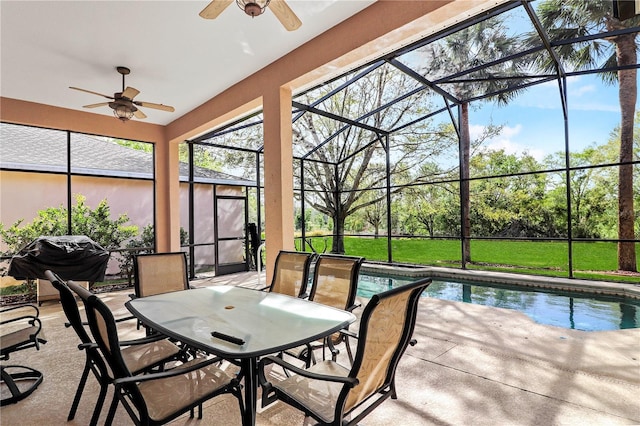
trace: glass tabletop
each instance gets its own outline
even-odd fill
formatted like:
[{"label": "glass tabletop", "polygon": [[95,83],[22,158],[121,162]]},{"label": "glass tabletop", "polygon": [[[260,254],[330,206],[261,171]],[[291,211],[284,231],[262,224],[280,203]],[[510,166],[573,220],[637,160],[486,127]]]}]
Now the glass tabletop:
[{"label": "glass tabletop", "polygon": [[216,355],[234,358],[256,357],[276,352],[321,338],[345,327],[356,320],[355,316],[348,312],[305,300],[284,295],[231,286],[215,286],[168,293],[130,300],[126,304],[127,308],[145,324],[169,336]]}]

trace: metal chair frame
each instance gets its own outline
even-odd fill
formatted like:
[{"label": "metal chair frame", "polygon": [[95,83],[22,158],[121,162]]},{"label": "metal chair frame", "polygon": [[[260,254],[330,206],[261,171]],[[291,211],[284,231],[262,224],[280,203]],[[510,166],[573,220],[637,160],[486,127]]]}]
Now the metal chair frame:
[{"label": "metal chair frame", "polygon": [[[324,361],[322,365],[315,365],[308,370],[297,367],[276,356],[265,357],[260,361],[258,370],[262,391],[262,407],[267,406],[278,399],[304,412],[306,417],[311,417],[322,425],[355,425],[388,398],[397,399],[395,378],[396,370],[399,362],[409,344],[415,344],[412,335],[415,327],[419,297],[422,292],[431,282],[431,278],[424,278],[409,284],[374,295],[364,309],[360,323],[358,345],[354,360],[349,370],[333,361]],[[368,344],[367,337],[369,332],[381,326],[380,322],[388,322],[397,311],[382,310],[377,319],[378,323],[371,321],[380,306],[389,300],[402,300],[401,297],[406,297],[401,334],[387,362],[382,367],[376,362],[377,371],[384,372],[384,378],[378,386],[373,389],[367,388],[370,384],[367,367],[373,365],[365,357]],[[267,380],[266,373],[270,364],[278,364],[288,372],[286,381],[291,381],[295,376],[289,377],[290,372],[305,378],[299,386],[300,392],[309,391],[313,387],[305,379],[330,382],[340,386],[335,393],[336,397],[335,401],[330,401],[317,394],[315,402],[320,402],[324,405],[335,403],[331,419],[324,418],[310,406],[305,405],[300,393],[286,386],[279,387],[277,382]],[[317,373],[328,370],[344,373],[335,375]],[[347,403],[353,404],[350,408],[344,409]],[[324,389],[329,387],[324,386],[312,389]],[[284,389],[290,389],[290,394]]]}]

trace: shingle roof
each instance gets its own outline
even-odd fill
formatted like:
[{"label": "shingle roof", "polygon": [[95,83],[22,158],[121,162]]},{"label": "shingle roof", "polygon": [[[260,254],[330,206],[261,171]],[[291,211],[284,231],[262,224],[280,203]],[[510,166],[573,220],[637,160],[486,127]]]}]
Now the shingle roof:
[{"label": "shingle roof", "polygon": [[[12,124],[0,123],[0,168],[11,170],[27,170],[57,172],[67,172],[67,132]],[[71,155],[72,173],[106,176],[140,178],[153,178],[153,157],[151,153],[126,147],[100,137],[77,133],[71,133]],[[196,166],[193,170],[196,182],[246,186],[255,186],[255,182],[220,172]],[[180,162],[180,180],[187,180],[189,169],[188,163]]]}]

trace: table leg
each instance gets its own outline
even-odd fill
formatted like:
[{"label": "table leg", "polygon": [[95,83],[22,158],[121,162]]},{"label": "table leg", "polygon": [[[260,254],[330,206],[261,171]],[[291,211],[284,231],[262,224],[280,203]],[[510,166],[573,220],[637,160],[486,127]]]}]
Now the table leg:
[{"label": "table leg", "polygon": [[257,401],[256,403],[257,393],[257,360],[254,358],[249,358],[247,359],[243,359],[241,367],[244,373],[245,409],[245,413],[243,413],[243,426],[254,426],[256,419]]}]

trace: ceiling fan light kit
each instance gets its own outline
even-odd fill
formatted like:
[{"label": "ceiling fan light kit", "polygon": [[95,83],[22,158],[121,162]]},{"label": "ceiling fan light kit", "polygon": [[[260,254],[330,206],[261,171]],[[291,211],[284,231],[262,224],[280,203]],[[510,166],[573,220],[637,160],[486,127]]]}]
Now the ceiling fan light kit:
[{"label": "ceiling fan light kit", "polygon": [[130,68],[119,66],[115,68],[122,76],[122,92],[117,92],[112,96],[105,95],[100,93],[75,87],[69,87],[72,89],[81,91],[104,97],[112,101],[87,105],[83,108],[94,108],[104,106],[109,106],[113,111],[114,116],[123,122],[127,121],[134,117],[139,119],[143,119],[147,117],[143,112],[135,106],[140,106],[170,112],[175,112],[174,108],[170,106],[140,101],[134,101],[134,98],[140,93],[136,88],[125,86],[125,76],[130,74]]},{"label": "ceiling fan light kit", "polygon": [[248,15],[254,17],[262,14],[271,1],[269,0],[236,0],[236,3],[240,9],[244,11]]},{"label": "ceiling fan light kit", "polygon": [[114,116],[124,122],[125,122],[132,118],[137,108],[133,107],[130,107],[124,103],[120,101],[109,102],[109,106],[113,109]]}]

